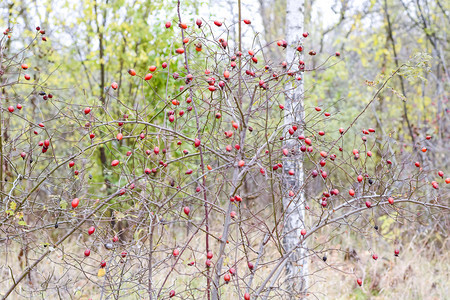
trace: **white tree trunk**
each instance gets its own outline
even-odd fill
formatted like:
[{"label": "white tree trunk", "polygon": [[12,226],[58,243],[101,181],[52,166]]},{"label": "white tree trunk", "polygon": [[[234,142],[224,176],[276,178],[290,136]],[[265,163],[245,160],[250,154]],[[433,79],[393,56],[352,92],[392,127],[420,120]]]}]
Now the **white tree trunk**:
[{"label": "white tree trunk", "polygon": [[[297,246],[301,240],[301,229],[306,228],[304,223],[305,217],[305,198],[303,186],[304,181],[303,158],[299,143],[296,137],[303,133],[304,110],[303,103],[304,91],[303,80],[297,81],[293,84],[286,85],[285,112],[285,139],[284,147],[289,150],[289,155],[283,159],[283,203],[284,213],[283,242],[285,251],[289,252]],[[296,49],[302,39],[302,35],[304,31],[304,0],[287,0],[286,31],[286,39],[288,46],[286,49],[286,61],[290,70],[297,71],[299,58],[296,54]],[[306,292],[306,281],[305,276],[307,273],[306,246],[304,244],[292,253],[286,266],[286,283],[291,294],[290,298],[297,298],[300,293]],[[297,125],[298,129],[292,137],[287,131],[293,125]],[[288,174],[288,170],[294,170],[295,174],[294,176]],[[289,191],[294,191],[295,197],[289,197]],[[301,73],[299,76],[303,77]]]}]

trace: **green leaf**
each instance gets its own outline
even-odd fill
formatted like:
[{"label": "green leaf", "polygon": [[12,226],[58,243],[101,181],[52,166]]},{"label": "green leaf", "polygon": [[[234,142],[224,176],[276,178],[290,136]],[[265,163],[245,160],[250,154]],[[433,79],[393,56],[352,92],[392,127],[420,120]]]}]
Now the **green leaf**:
[{"label": "green leaf", "polygon": [[68,205],[67,201],[63,200],[61,202],[60,200],[60,205],[61,209],[65,210],[66,209]]}]

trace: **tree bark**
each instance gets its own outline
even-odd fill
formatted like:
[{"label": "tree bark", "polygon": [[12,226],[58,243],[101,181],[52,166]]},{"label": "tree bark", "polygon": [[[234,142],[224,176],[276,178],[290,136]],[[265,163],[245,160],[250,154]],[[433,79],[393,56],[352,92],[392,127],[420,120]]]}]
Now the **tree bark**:
[{"label": "tree bark", "polygon": [[[302,134],[303,130],[304,112],[303,101],[304,93],[303,80],[299,81],[294,79],[295,83],[288,83],[286,87],[284,115],[285,133],[286,140],[283,146],[289,150],[289,154],[283,160],[283,204],[284,214],[283,241],[284,251],[287,253],[296,247],[301,237],[301,229],[305,228],[304,220],[305,218],[305,198],[303,185],[304,181],[303,158],[300,149],[300,145],[296,139],[290,138],[290,134],[286,131],[294,125],[298,126],[297,134]],[[286,49],[286,60],[291,71],[298,71],[298,62],[296,56],[296,48],[302,38],[304,23],[304,9],[305,5],[304,0],[287,0],[286,31],[286,38],[288,45]],[[306,292],[306,281],[305,276],[307,272],[307,262],[305,258],[305,243],[290,256],[286,266],[286,282],[290,295],[291,299],[298,298],[297,294]],[[288,175],[289,170],[293,170],[296,175]],[[289,191],[293,191],[295,196],[289,197]]]},{"label": "tree bark", "polygon": [[[394,56],[394,60],[397,70],[399,67],[399,58],[397,53],[396,44],[393,35],[393,31],[389,13],[387,0],[385,0],[384,3],[384,8],[386,17],[387,25],[387,31],[388,37],[392,44],[392,47]],[[417,148],[413,131],[412,126],[409,120],[407,107],[406,102],[407,101],[403,101],[403,118],[406,123],[413,145],[414,150],[415,149]],[[399,76],[401,86],[401,90],[404,96],[407,97],[405,85],[402,76]]]}]

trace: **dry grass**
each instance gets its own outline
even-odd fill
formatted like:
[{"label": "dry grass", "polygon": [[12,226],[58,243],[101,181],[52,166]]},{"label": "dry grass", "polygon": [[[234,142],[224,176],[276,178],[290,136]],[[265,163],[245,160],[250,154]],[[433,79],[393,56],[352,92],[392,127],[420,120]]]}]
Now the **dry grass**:
[{"label": "dry grass", "polygon": [[[340,250],[321,252],[311,258],[309,270],[312,275],[309,280],[310,287],[308,299],[446,299],[448,294],[449,262],[448,241],[434,231],[417,234],[409,239],[405,231],[391,231],[387,225],[378,232],[372,230],[365,234],[363,239],[354,233],[345,231],[335,235],[330,247]],[[113,260],[107,264],[116,266],[107,274],[117,282],[121,276],[121,269],[125,269],[120,299],[143,299],[148,298],[145,279],[138,288],[135,284],[136,277],[129,277],[146,271],[146,257],[138,257],[139,251],[143,251],[144,244],[126,248],[131,257],[122,263],[118,254],[123,250],[118,248],[114,255],[101,248],[100,243],[89,259],[78,264],[84,250],[83,239],[78,236],[64,244],[64,254],[58,249],[50,257],[41,263],[36,271],[32,272],[31,281],[25,279],[18,290],[20,294],[11,295],[10,299],[59,299],[101,299],[101,287],[107,282],[105,277],[97,278],[98,262],[108,253]],[[193,272],[204,271],[204,249],[203,234],[193,240],[191,249],[185,253],[168,281],[167,288],[176,290],[184,299],[201,299],[203,294],[204,279],[188,275]],[[17,243],[11,242],[1,248],[1,265],[0,294],[12,283],[9,266],[16,277],[22,269],[25,257],[18,258],[20,251]],[[236,299],[236,282],[221,286],[222,299]],[[177,233],[171,236],[167,235],[163,244],[172,244],[175,239],[184,240],[187,234],[186,230],[170,230]],[[169,260],[159,272],[152,275],[156,285],[164,279],[173,260]],[[257,271],[253,287],[257,286],[271,269],[272,265],[268,265]],[[279,254],[270,242],[265,250],[265,262],[270,261]],[[30,242],[29,261],[43,250],[42,245]],[[241,260],[236,266],[240,277],[250,276],[245,260]],[[318,245],[331,236],[328,228],[313,237]],[[225,261],[225,265],[230,266],[243,255],[232,250]],[[393,242],[403,236],[400,256],[395,258]],[[373,260],[367,248],[375,248],[379,257],[377,261]],[[254,241],[254,248],[258,247],[258,235],[255,231],[249,238]],[[157,253],[156,258],[167,257],[171,249]],[[269,299],[284,299],[275,291],[270,294]],[[356,277],[362,277],[364,281],[362,288],[356,285]],[[185,264],[193,259],[197,262],[197,267],[189,267]],[[213,241],[213,251],[217,253],[218,243]],[[45,280],[52,273],[48,290]],[[322,259],[323,254],[327,256],[326,264]],[[82,267],[87,274],[83,274],[78,269]],[[283,282],[282,278],[276,283],[282,286]],[[241,281],[239,289],[242,294],[243,288]],[[32,295],[29,290],[39,291]],[[167,297],[166,289],[162,294]],[[383,239],[378,233],[384,234]],[[192,293],[187,292],[188,286]]]}]

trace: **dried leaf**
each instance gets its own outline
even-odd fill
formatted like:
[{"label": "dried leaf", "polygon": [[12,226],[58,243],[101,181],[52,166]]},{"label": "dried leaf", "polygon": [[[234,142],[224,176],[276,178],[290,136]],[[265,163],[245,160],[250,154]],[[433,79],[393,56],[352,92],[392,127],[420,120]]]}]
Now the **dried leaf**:
[{"label": "dried leaf", "polygon": [[106,272],[104,268],[100,268],[97,275],[98,277],[102,277],[105,276]]}]

